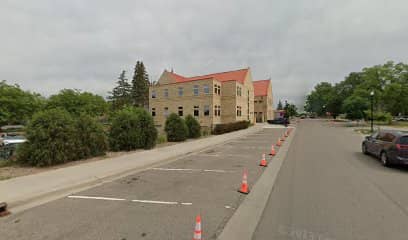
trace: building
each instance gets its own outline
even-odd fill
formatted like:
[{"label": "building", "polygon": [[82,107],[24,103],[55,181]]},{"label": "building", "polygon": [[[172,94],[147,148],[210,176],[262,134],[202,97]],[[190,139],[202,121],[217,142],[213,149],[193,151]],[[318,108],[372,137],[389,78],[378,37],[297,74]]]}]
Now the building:
[{"label": "building", "polygon": [[191,77],[187,77],[165,70],[162,74],[157,83],[153,85],[149,88],[149,107],[156,125],[159,129],[164,127],[165,121],[168,115],[173,112],[181,116],[186,116],[189,114],[196,117],[203,129],[211,130],[215,124],[226,123],[244,120],[255,121],[254,112],[254,92],[252,76],[249,68],[237,70]]},{"label": "building", "polygon": [[256,122],[265,122],[268,120],[274,119],[273,103],[272,88],[271,80],[267,80],[261,80],[255,81],[253,82],[254,90],[254,113],[256,120]]}]

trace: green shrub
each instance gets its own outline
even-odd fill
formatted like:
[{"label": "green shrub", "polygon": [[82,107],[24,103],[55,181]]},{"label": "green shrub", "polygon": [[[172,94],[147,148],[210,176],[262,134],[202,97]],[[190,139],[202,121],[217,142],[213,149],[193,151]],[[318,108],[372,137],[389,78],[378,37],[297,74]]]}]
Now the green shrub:
[{"label": "green shrub", "polygon": [[220,134],[226,133],[242,129],[245,129],[249,127],[250,123],[249,121],[240,121],[236,122],[221,124],[216,124],[213,130],[213,134],[217,135]]},{"label": "green shrub", "polygon": [[45,166],[63,163],[79,159],[78,148],[79,143],[75,126],[75,122],[67,111],[60,109],[50,109],[35,113],[26,130],[26,135],[28,142],[24,143],[17,151],[17,159],[20,163],[36,166]]},{"label": "green shrub", "polygon": [[185,141],[189,133],[188,132],[188,128],[184,120],[174,113],[171,113],[166,120],[165,125],[165,131],[167,135],[167,140],[172,142]]},{"label": "green shrub", "polygon": [[104,155],[108,149],[107,138],[103,128],[103,125],[90,116],[85,114],[81,114],[76,120],[76,127],[77,135],[79,143],[78,147],[80,156],[80,158],[87,158],[91,157]]},{"label": "green shrub", "polygon": [[[385,112],[377,111],[378,112],[374,112],[373,116],[373,120],[383,122],[387,124],[391,124],[392,120],[392,116],[389,112]],[[371,118],[371,110],[368,110],[364,112],[366,117],[366,120],[370,120]]]},{"label": "green shrub", "polygon": [[188,137],[191,138],[199,138],[201,135],[201,127],[199,123],[193,116],[189,114],[189,115],[186,116],[185,121],[186,124],[188,129]]},{"label": "green shrub", "polygon": [[156,143],[157,135],[157,131],[154,125],[154,122],[151,116],[144,109],[138,108],[127,107],[115,112],[112,117],[112,123],[111,128],[109,134],[109,138],[110,148],[114,151],[119,151],[123,150],[128,151],[140,148],[148,149],[154,147]]}]

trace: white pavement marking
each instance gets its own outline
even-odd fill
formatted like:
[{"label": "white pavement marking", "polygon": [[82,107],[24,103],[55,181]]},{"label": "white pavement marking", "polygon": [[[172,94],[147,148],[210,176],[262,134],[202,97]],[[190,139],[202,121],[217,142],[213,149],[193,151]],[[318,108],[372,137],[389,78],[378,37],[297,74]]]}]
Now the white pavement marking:
[{"label": "white pavement marking", "polygon": [[130,201],[135,202],[145,203],[160,204],[173,205],[180,204],[177,202],[172,202],[160,201],[144,200],[132,200]]},{"label": "white pavement marking", "polygon": [[192,203],[181,203],[181,205],[192,205]]},{"label": "white pavement marking", "polygon": [[150,168],[153,170],[168,171],[200,171],[200,169],[185,169],[169,168]]},{"label": "white pavement marking", "polygon": [[90,199],[101,200],[118,201],[124,201],[127,199],[116,198],[100,197],[85,196],[81,196],[71,195],[72,196],[68,196],[68,198],[85,199]]},{"label": "white pavement marking", "polygon": [[151,168],[151,170],[168,171],[192,171],[205,172],[209,172],[224,173],[233,172],[231,171],[222,170],[216,169],[185,169],[169,168]]}]

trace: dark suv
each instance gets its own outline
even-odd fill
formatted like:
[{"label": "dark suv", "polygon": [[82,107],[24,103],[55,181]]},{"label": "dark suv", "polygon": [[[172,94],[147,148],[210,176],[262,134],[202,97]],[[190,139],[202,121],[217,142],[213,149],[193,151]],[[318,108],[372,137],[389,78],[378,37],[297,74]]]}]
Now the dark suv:
[{"label": "dark suv", "polygon": [[362,144],[362,150],[364,154],[371,154],[380,158],[381,162],[384,166],[388,166],[394,164],[399,164],[408,165],[408,132],[404,131],[388,130],[381,130],[371,135],[366,137]]}]

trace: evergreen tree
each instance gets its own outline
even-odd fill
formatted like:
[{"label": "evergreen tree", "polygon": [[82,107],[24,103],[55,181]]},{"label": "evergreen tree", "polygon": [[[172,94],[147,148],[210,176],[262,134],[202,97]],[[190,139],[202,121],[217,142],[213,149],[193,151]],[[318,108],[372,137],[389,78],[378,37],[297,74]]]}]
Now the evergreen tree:
[{"label": "evergreen tree", "polygon": [[277,110],[283,110],[283,105],[280,99],[277,106]]},{"label": "evergreen tree", "polygon": [[137,61],[132,82],[132,94],[133,104],[137,107],[142,107],[147,108],[148,106],[149,83],[148,76],[147,72],[144,65],[142,61]]},{"label": "evergreen tree", "polygon": [[119,109],[126,105],[131,105],[132,103],[132,87],[129,83],[127,78],[126,77],[126,71],[123,70],[118,78],[117,85],[110,94],[112,94],[107,98],[112,101],[112,105],[114,109]]}]

